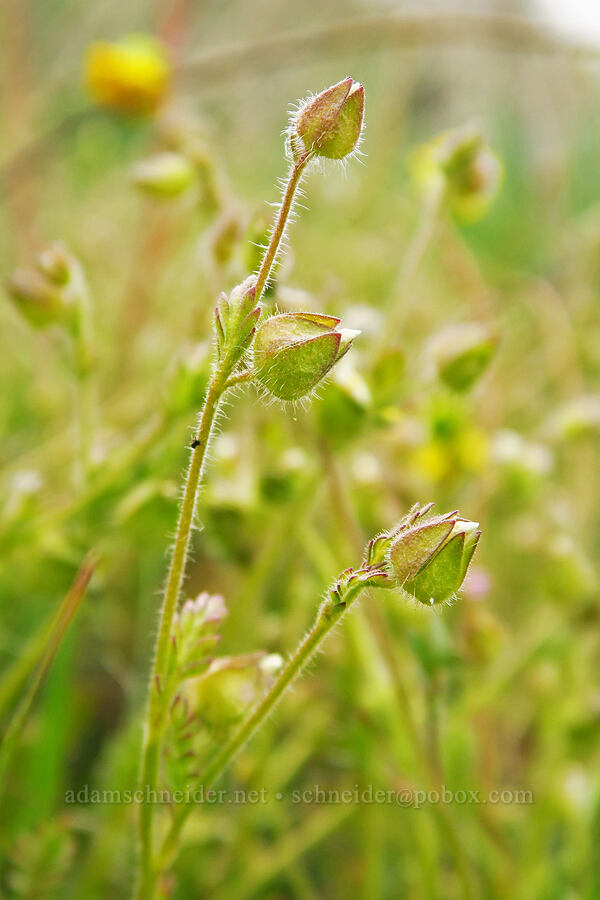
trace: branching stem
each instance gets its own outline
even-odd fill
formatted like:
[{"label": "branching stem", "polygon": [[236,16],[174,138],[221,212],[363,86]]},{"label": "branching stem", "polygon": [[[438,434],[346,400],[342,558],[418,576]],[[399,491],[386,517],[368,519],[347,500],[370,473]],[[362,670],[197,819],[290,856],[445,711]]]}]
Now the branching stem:
[{"label": "branching stem", "polygon": [[[268,691],[249,713],[199,777],[197,785],[199,790],[206,792],[212,787],[240,750],[264,722],[293,681],[303,670],[319,648],[323,641],[361,592],[363,586],[360,582],[349,584],[340,594],[330,592],[319,608],[314,624],[302,640]],[[158,859],[158,869],[154,877],[171,864],[176,853],[180,835],[189,814],[194,807],[193,803],[180,806],[164,841]]]}]

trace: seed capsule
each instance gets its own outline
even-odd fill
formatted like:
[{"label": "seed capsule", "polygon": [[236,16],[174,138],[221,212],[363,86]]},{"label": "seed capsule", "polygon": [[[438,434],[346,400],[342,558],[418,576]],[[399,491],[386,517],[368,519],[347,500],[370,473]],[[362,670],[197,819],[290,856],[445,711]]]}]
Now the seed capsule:
[{"label": "seed capsule", "polygon": [[403,525],[394,535],[390,546],[389,555],[390,564],[397,583],[408,593],[427,606],[444,602],[454,596],[463,582],[481,534],[476,523],[463,518],[453,512],[441,516],[424,518],[421,513],[414,522]]},{"label": "seed capsule", "polygon": [[297,400],[310,393],[349,349],[358,332],[350,329],[338,329],[339,319],[332,316],[309,313],[289,313],[270,317],[258,328],[254,342],[254,370],[259,381],[275,396],[284,400]]}]

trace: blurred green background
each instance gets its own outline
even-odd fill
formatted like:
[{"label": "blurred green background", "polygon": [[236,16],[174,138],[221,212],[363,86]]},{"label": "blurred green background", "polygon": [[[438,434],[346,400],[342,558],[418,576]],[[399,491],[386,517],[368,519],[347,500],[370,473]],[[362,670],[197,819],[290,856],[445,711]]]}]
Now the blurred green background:
[{"label": "blurred green background", "polygon": [[[82,262],[91,295],[90,467],[84,479],[78,465],[77,386],[67,339],[60,329],[33,330],[3,290],[0,299],[0,716],[5,727],[18,700],[10,679],[92,548],[101,557],[89,590],[28,718],[0,802],[0,896],[127,898],[133,881],[135,806],[65,802],[66,791],[134,788],[153,636],[189,439],[209,371],[211,318],[216,297],[253,269],[285,166],[282,134],[291,102],[351,74],[365,85],[367,108],[363,163],[311,172],[287,254],[266,305],[328,312],[362,331],[345,363],[310,405],[293,408],[265,403],[252,388],[233,399],[212,450],[186,593],[221,592],[229,607],[221,651],[289,653],[311,621],[322,592],[372,535],[393,525],[415,501],[435,501],[438,512],[458,508],[484,529],[470,577],[458,602],[437,610],[421,609],[392,592],[366,597],[225,777],[223,787],[266,790],[267,802],[203,805],[190,819],[180,859],[163,892],[177,898],[502,898],[590,900],[600,898],[600,711],[598,599],[600,375],[600,86],[597,62],[517,46],[519,30],[493,19],[488,32],[457,14],[452,35],[440,40],[434,14],[410,45],[382,19],[407,12],[402,4],[306,0],[302,3],[244,2],[9,0],[0,8],[0,270],[3,282],[57,238]],[[504,184],[485,217],[468,224],[440,215],[415,276],[407,279],[407,258],[422,222],[424,198],[408,166],[412,148],[442,131],[476,121],[504,163]],[[156,34],[167,47],[176,72],[168,97],[155,116],[133,117],[94,105],[83,84],[84,56],[89,44],[137,32]],[[435,372],[431,338],[450,325],[480,322],[498,338],[496,357],[472,389],[456,393]],[[433,781],[450,791],[527,792],[528,802],[388,803],[296,803],[294,791],[365,788],[415,792]],[[194,185],[175,199],[155,198],[134,185],[131,167],[158,150],[184,148],[194,160]],[[269,36],[330,28],[329,38],[265,45]],[[526,4],[480,4],[477,14],[529,16]],[[342,28],[364,17],[378,17],[377,32]]]}]

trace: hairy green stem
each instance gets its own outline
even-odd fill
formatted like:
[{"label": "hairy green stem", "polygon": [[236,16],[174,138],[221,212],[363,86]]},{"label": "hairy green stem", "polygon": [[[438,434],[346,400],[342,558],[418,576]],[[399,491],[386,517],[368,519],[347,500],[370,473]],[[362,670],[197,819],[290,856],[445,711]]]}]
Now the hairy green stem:
[{"label": "hairy green stem", "polygon": [[292,166],[267,248],[257,275],[256,288],[256,300],[258,301],[262,295],[277,255],[287,224],[292,207],[295,193],[311,156],[310,152],[302,155]]},{"label": "hairy green stem", "polygon": [[[140,866],[136,895],[139,900],[152,900],[156,886],[157,870],[154,861],[153,821],[154,817],[153,793],[157,787],[162,743],[168,703],[165,691],[173,619],[177,606],[183,581],[198,491],[207,448],[223,394],[231,387],[249,380],[253,377],[252,369],[235,373],[239,355],[234,345],[229,353],[225,353],[210,382],[195,440],[177,527],[175,542],[162,607],[155,656],[150,685],[150,694],[144,736],[140,785],[144,795],[139,814]],[[256,302],[260,299],[279,251],[299,183],[312,154],[308,151],[293,163],[276,218],[270,240],[257,275],[255,290]],[[220,772],[212,775],[210,769],[208,774],[214,780]],[[254,725],[242,741],[246,740],[254,729]],[[291,678],[300,669],[292,670]],[[222,753],[229,749],[228,743]]]},{"label": "hairy green stem", "polygon": [[145,730],[140,784],[145,796],[140,808],[139,820],[140,838],[140,874],[137,897],[141,898],[152,897],[154,880],[153,871],[153,820],[154,806],[151,791],[156,790],[160,758],[160,752],[165,720],[165,704],[162,697],[168,660],[172,624],[183,581],[191,534],[198,490],[207,449],[229,372],[226,364],[216,369],[209,386],[195,439],[177,526],[175,542],[165,590],[150,686],[148,713]]},{"label": "hairy green stem", "polygon": [[[211,788],[241,749],[264,722],[295,678],[301,673],[320,646],[322,642],[357,597],[362,589],[362,585],[355,584],[346,587],[342,594],[337,596],[329,595],[321,604],[314,623],[286,664],[268,691],[249,713],[209,764],[198,780],[198,784],[205,791]],[[190,804],[186,804],[179,809],[166,836],[161,849],[158,861],[158,869],[163,870],[171,863],[176,852],[180,834],[189,814],[194,807]]]}]

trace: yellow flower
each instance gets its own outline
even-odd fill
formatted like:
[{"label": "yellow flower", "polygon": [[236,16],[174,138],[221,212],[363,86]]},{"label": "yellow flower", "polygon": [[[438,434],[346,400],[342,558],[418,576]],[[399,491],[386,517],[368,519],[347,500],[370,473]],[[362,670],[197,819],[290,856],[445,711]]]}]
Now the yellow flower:
[{"label": "yellow flower", "polygon": [[143,115],[153,113],[165,98],[169,88],[171,77],[171,67],[164,48],[160,42],[148,35],[131,35],[118,42],[95,42],[88,47],[85,60],[85,80],[89,92],[99,104],[124,113]]}]

